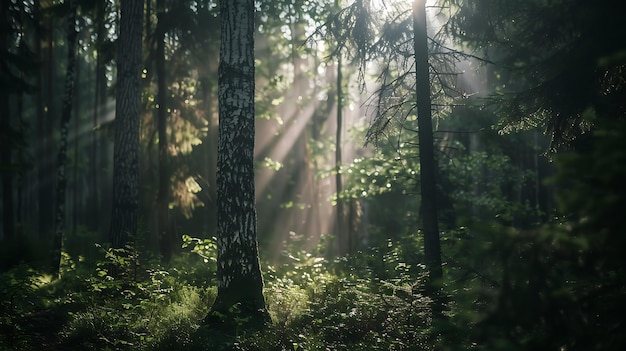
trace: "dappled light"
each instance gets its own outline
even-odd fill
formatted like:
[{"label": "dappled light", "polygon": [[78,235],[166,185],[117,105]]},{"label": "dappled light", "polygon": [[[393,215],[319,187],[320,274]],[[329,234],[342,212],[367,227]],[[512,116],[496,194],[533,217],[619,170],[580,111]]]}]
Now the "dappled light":
[{"label": "dappled light", "polygon": [[437,0],[214,1],[20,0],[0,2],[0,207],[0,350],[225,350],[255,351],[306,350],[497,350],[622,351],[626,345],[624,232],[626,137],[626,38],[617,1]]}]

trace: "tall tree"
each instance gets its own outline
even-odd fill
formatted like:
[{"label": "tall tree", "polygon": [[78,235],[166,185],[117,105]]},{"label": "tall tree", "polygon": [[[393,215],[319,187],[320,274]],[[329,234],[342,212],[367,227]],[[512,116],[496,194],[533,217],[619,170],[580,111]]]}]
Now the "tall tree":
[{"label": "tall tree", "polygon": [[[343,73],[342,75],[343,63],[342,53],[338,52],[337,57],[336,96],[337,94],[336,107],[336,123],[337,125],[335,143],[335,181],[337,198],[336,207],[336,233],[338,245],[338,253],[341,255],[348,252],[347,247],[343,243],[348,241],[345,221],[344,202],[341,197],[341,193],[343,189],[342,182],[342,142],[343,108]],[[336,0],[335,4],[339,9],[340,1]]]},{"label": "tall tree", "polygon": [[270,318],[266,309],[257,246],[255,193],[254,178],[254,95],[255,91],[254,40],[254,0],[249,0],[220,1],[221,29],[220,62],[218,72],[219,125],[217,179],[217,224],[218,256],[217,260],[218,294],[205,322],[231,328],[235,326],[235,319],[246,320],[249,327],[262,327]]},{"label": "tall tree", "polygon": [[169,210],[170,194],[170,174],[168,164],[168,138],[167,133],[168,101],[166,74],[165,39],[166,25],[165,20],[167,15],[166,10],[166,5],[164,0],[157,0],[157,18],[158,20],[155,32],[156,50],[155,57],[156,63],[157,85],[157,99],[156,119],[158,139],[158,187],[156,203],[157,209],[157,229],[160,245],[160,251],[165,261],[169,261],[172,255],[173,247],[173,236],[170,230]]},{"label": "tall tree", "polygon": [[57,161],[56,207],[55,212],[55,229],[53,239],[53,255],[52,268],[53,272],[59,272],[64,235],[66,224],[66,206],[67,176],[66,176],[68,144],[69,124],[72,112],[72,105],[74,96],[76,57],[76,44],[77,38],[76,23],[76,14],[78,3],[76,0],[69,0],[69,8],[67,18],[67,60],[64,97],[62,108],[61,129],[59,151]]},{"label": "tall tree", "polygon": [[38,229],[40,237],[49,239],[54,223],[54,189],[51,177],[54,167],[53,155],[54,141],[49,131],[53,130],[56,117],[56,109],[54,95],[54,64],[53,60],[54,36],[54,18],[52,14],[53,0],[34,0],[34,7],[35,21],[38,26],[36,33],[37,40],[36,49],[37,57],[42,63],[37,82],[38,86],[37,99],[37,154],[38,160],[37,164],[38,192]]},{"label": "tall tree", "polygon": [[111,222],[110,237],[112,246],[117,248],[122,247],[137,230],[139,194],[138,174],[139,170],[139,125],[141,94],[140,80],[142,69],[143,0],[128,0],[121,3],[120,35],[118,44],[117,73],[118,88],[116,96],[116,107],[113,186],[113,205]]},{"label": "tall tree", "polygon": [[98,0],[95,5],[94,31],[96,36],[94,45],[97,52],[96,57],[93,104],[93,117],[92,115],[93,130],[91,134],[91,140],[89,174],[90,200],[89,223],[93,229],[100,228],[101,220],[100,215],[104,196],[102,187],[103,183],[100,172],[104,169],[103,142],[101,135],[96,130],[100,126],[103,113],[107,100],[106,88],[107,84],[106,69],[105,65],[107,53],[106,46],[107,42],[106,37],[106,16],[108,9],[108,0]]},{"label": "tall tree", "polygon": [[[398,141],[402,136],[402,130],[415,131],[409,124],[407,117],[416,102],[417,114],[417,132],[420,163],[421,213],[424,238],[424,257],[430,273],[431,282],[436,282],[442,275],[437,202],[436,165],[434,157],[434,144],[432,120],[431,83],[438,84],[437,88],[445,94],[455,86],[440,74],[433,83],[430,78],[429,51],[425,0],[413,0],[412,22],[414,27],[412,33],[404,28],[410,28],[411,18],[401,20],[408,11],[404,11],[404,4],[399,3],[389,6],[392,20],[384,24],[381,31],[376,32],[371,29],[372,20],[371,9],[366,1],[358,0],[338,14],[334,21],[340,30],[329,31],[344,45],[349,42],[354,48],[352,54],[361,67],[361,79],[365,68],[365,63],[376,58],[383,59],[381,72],[378,78],[381,84],[377,94],[377,114],[366,136],[367,139],[376,141],[390,129],[394,128],[392,120],[398,120]],[[415,66],[415,91],[411,87],[410,70]],[[407,64],[412,49],[415,59],[414,66]],[[395,102],[388,97],[395,95],[405,101]],[[411,108],[405,110],[405,103],[411,103]],[[415,99],[412,103],[409,98],[415,92]],[[394,72],[399,70],[404,72],[398,72],[396,77]],[[447,51],[442,47],[441,52]],[[374,40],[377,34],[379,39]]]},{"label": "tall tree", "polygon": [[416,98],[418,121],[419,155],[420,159],[421,212],[423,225],[425,262],[428,268],[431,282],[441,279],[442,273],[439,230],[438,225],[436,167],[434,152],[430,87],[430,77],[427,29],[425,6],[425,0],[415,0],[413,4],[414,32],[414,45],[416,72]]}]

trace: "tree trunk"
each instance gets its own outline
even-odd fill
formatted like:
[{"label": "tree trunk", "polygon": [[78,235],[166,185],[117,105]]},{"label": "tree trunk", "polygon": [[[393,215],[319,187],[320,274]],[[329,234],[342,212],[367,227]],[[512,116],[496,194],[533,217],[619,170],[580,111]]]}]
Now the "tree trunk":
[{"label": "tree trunk", "polygon": [[429,272],[430,283],[438,283],[443,275],[442,270],[436,198],[436,166],[434,158],[434,152],[430,90],[430,83],[428,57],[427,28],[426,23],[425,0],[415,0],[413,5],[414,27],[414,45],[416,65],[416,101],[417,105],[421,192],[421,212],[423,223],[425,261]]},{"label": "tree trunk", "polygon": [[[79,200],[79,194],[82,187],[79,181],[78,173],[79,165],[78,167],[80,133],[79,134],[80,122],[80,96],[73,96],[74,118],[74,134],[73,139],[74,157],[73,161],[72,188],[72,235],[76,238],[79,217],[84,218],[85,213],[83,212],[84,206],[78,204]],[[75,70],[75,85],[80,89],[81,70],[80,61],[77,60]]]},{"label": "tree trunk", "polygon": [[170,193],[170,180],[168,162],[167,116],[167,87],[165,63],[165,0],[157,0],[157,13],[158,19],[155,36],[156,46],[157,100],[156,119],[158,139],[158,190],[156,202],[157,210],[157,230],[160,246],[160,250],[164,261],[168,262],[172,256],[174,245],[174,238],[170,230],[169,209]]},{"label": "tree trunk", "polygon": [[342,147],[343,101],[343,91],[342,87],[343,83],[342,70],[342,61],[341,54],[339,54],[337,65],[337,78],[336,82],[337,88],[336,115],[336,122],[337,124],[335,146],[335,176],[337,201],[336,204],[337,217],[336,234],[336,240],[338,244],[338,254],[342,255],[346,253],[347,232],[345,227],[344,202],[339,195],[343,190],[341,169],[342,159]]},{"label": "tree trunk", "polygon": [[142,70],[142,59],[143,1],[121,1],[120,35],[118,45],[117,76],[118,88],[116,98],[115,140],[114,149],[113,198],[110,239],[113,248],[121,248],[137,230],[139,191],[138,177],[139,169],[139,125],[141,94],[140,81]]},{"label": "tree trunk", "polygon": [[56,204],[55,215],[55,227],[52,250],[53,250],[52,273],[59,273],[61,255],[66,224],[66,200],[67,180],[66,173],[69,124],[71,116],[75,81],[76,51],[76,45],[77,33],[75,28],[77,0],[69,0],[69,9],[67,21],[67,45],[68,49],[64,96],[61,119],[61,129],[60,142],[57,163]]},{"label": "tree trunk", "polygon": [[55,146],[49,131],[53,129],[55,116],[54,112],[53,83],[54,72],[53,57],[53,50],[54,42],[52,17],[49,13],[43,16],[43,11],[48,11],[52,5],[52,0],[36,0],[34,4],[34,13],[36,17],[36,22],[40,28],[37,28],[37,58],[42,61],[41,69],[38,75],[38,83],[37,138],[37,177],[38,215],[37,224],[40,238],[49,239],[53,225],[54,191],[52,177],[53,168],[52,153]]},{"label": "tree trunk", "polygon": [[254,102],[255,80],[254,53],[254,0],[220,1],[221,27],[221,37],[218,96],[219,102],[219,120],[217,186],[218,225],[217,229],[218,247],[217,275],[218,279],[218,295],[204,323],[214,327],[234,331],[239,321],[246,320],[244,328],[261,328],[270,320],[265,305],[256,236],[256,216],[254,174]]},{"label": "tree trunk", "polygon": [[[4,238],[12,238],[14,234],[14,226],[15,222],[14,211],[13,176],[14,171],[12,165],[12,145],[11,121],[9,103],[9,91],[5,89],[8,81],[8,72],[5,72],[4,65],[0,65],[0,148],[0,169],[2,185],[2,229]],[[0,6],[0,28],[7,29],[10,27],[8,15],[9,16],[8,2],[3,2]],[[8,33],[4,31],[0,33],[0,53],[4,53],[8,51]]]},{"label": "tree trunk", "polygon": [[93,114],[92,118],[93,128],[91,135],[89,183],[90,197],[90,207],[87,213],[87,219],[90,227],[95,230],[100,230],[100,218],[102,202],[101,192],[103,183],[102,183],[100,174],[103,168],[101,149],[103,145],[100,135],[101,133],[96,130],[99,128],[102,110],[106,105],[106,76],[103,49],[105,41],[105,22],[108,0],[99,0],[96,4],[96,14],[95,23],[96,41],[95,45],[97,52],[95,72]]}]

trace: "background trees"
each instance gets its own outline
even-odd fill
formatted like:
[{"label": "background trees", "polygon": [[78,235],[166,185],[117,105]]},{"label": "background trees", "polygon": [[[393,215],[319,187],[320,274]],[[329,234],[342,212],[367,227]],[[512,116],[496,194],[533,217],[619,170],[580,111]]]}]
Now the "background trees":
[{"label": "background trees", "polygon": [[[227,25],[216,2],[150,0],[135,9],[146,25],[125,29],[127,1],[77,1],[76,79],[67,142],[66,229],[58,280],[46,275],[52,238],[55,175],[54,158],[62,146],[60,127],[68,48],[65,2],[27,0],[2,3],[0,52],[1,110],[2,230],[0,292],[0,348],[17,349],[79,347],[105,349],[206,349],[207,345],[229,349],[467,349],[622,349],[623,261],[621,253],[622,172],[624,31],[611,1],[590,5],[582,1],[428,1],[416,26],[409,1],[265,1],[254,4],[255,49],[246,51],[246,112],[234,122],[226,92],[217,79],[242,77],[239,66],[219,69],[220,24]],[[128,165],[136,177],[129,214],[137,212],[133,238],[121,238],[109,247],[113,209],[114,162]],[[434,321],[426,262],[433,268],[420,229],[425,227],[426,192],[439,207],[429,232],[441,238],[441,291],[444,317]],[[136,125],[126,128],[115,106],[133,102]],[[201,324],[205,320],[228,326],[232,335],[218,340]],[[425,146],[431,145],[436,186],[421,179],[427,172]],[[135,89],[129,95],[123,68],[133,54]],[[272,319],[262,334],[245,329],[257,317],[264,321]],[[130,144],[115,139],[129,129],[137,134]],[[258,248],[254,243],[254,206],[256,201]],[[225,182],[229,174],[241,174],[235,185]],[[430,111],[433,127],[420,125]],[[218,127],[222,134],[218,174]],[[245,253],[235,248],[246,237]],[[124,51],[130,33],[136,42]],[[119,152],[123,145],[133,145],[130,153]],[[238,284],[255,288],[227,290]],[[247,256],[252,269],[238,259]],[[227,288],[228,277],[239,280]],[[228,143],[228,136],[243,140]]]},{"label": "background trees", "polygon": [[623,114],[622,98],[623,88],[616,80],[622,73],[624,47],[621,43],[626,33],[611,9],[615,3],[611,1],[595,4],[585,4],[581,1],[527,2],[480,1],[472,5],[462,1],[451,1],[452,5],[460,8],[447,30],[456,40],[488,59],[498,63],[492,67],[494,76],[499,83],[498,96],[493,96],[494,102],[501,106],[498,110],[501,120],[501,127],[507,129],[544,129],[552,138],[552,148],[567,147],[578,136],[590,130],[589,114],[609,116]]}]

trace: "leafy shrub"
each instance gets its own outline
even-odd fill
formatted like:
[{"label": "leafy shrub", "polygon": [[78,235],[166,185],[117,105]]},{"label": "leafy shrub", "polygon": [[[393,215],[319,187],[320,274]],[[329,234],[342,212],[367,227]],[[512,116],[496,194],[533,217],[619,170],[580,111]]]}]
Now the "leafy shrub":
[{"label": "leafy shrub", "polygon": [[9,271],[4,273],[0,277],[0,320],[0,347],[15,350],[31,350],[43,336],[44,332],[38,326],[39,322],[46,318],[47,304],[47,292],[41,288],[52,280],[52,276],[40,272],[24,264],[20,264]]},{"label": "leafy shrub", "polygon": [[[430,300],[423,295],[425,272],[422,266],[412,267],[401,259],[402,253],[392,241],[376,258],[368,252],[338,259],[332,262],[305,252],[298,252],[292,255],[284,255],[291,260],[277,268],[273,267],[266,271],[266,292],[268,307],[275,323],[267,331],[237,340],[232,347],[238,350],[410,350],[429,349],[426,345],[430,331]],[[380,271],[380,267],[371,267],[379,263],[393,268],[382,279],[373,276],[374,271]]]},{"label": "leafy shrub", "polygon": [[165,269],[155,262],[146,267],[139,265],[139,254],[131,245],[123,249],[103,249],[104,259],[98,263],[95,273],[85,279],[89,290],[81,296],[85,308],[75,313],[63,332],[65,345],[79,345],[83,348],[96,350],[119,349],[145,350],[158,348],[169,349],[174,345],[178,346],[189,344],[193,333],[198,327],[198,323],[206,313],[216,294],[215,288],[208,287],[209,279],[205,279],[202,285],[191,285],[187,282],[196,280],[185,276],[185,269]]}]

